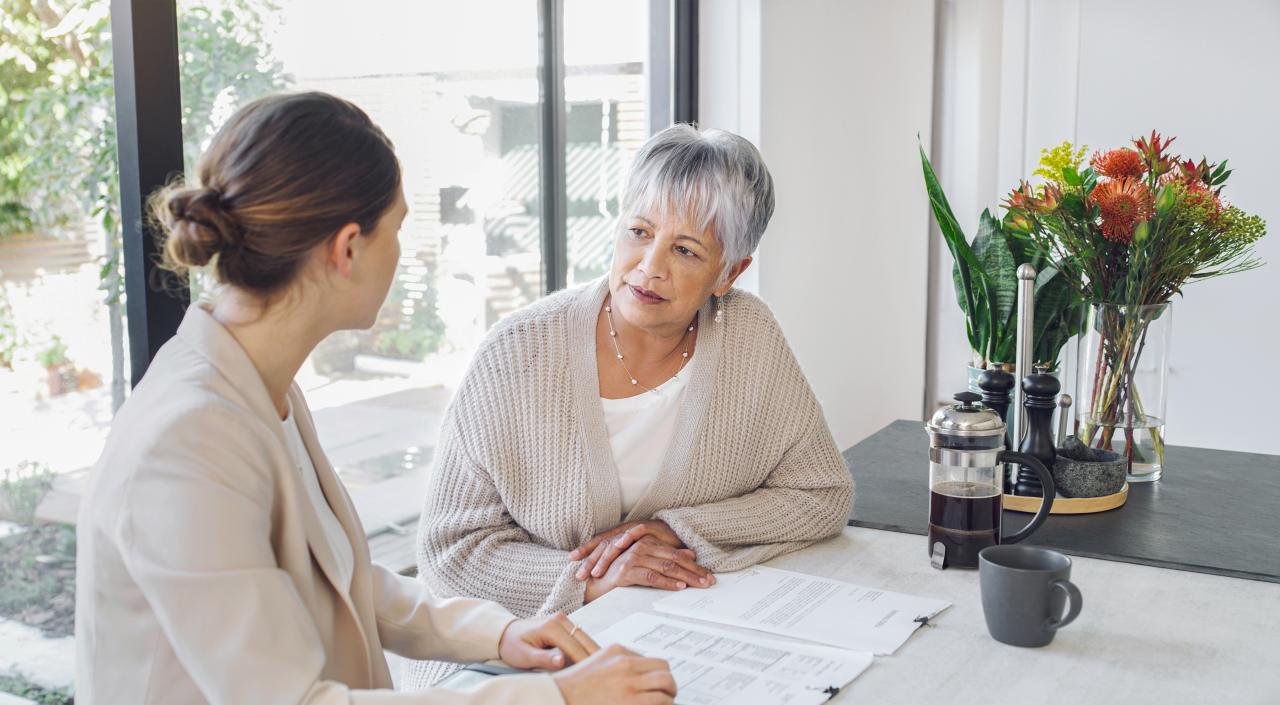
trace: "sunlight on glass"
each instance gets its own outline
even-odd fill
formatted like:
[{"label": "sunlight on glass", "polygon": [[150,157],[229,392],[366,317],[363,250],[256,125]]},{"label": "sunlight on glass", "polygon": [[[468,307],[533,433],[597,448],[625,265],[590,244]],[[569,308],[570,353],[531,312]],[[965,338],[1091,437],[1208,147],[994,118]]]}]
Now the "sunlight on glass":
[{"label": "sunlight on glass", "polygon": [[[368,530],[411,521],[419,511],[441,419],[452,392],[488,328],[501,317],[541,296],[539,100],[537,4],[518,0],[454,3],[383,1],[359,4],[329,0],[285,0],[272,4],[242,0],[180,0],[179,5],[187,170],[190,175],[209,139],[236,108],[257,97],[278,90],[319,90],[339,95],[361,106],[392,140],[400,157],[410,213],[401,231],[402,259],[386,303],[371,330],[336,333],[319,346],[297,377],[315,413],[320,439],[349,489]],[[217,62],[200,64],[218,46],[238,40],[243,51],[223,52]],[[207,275],[198,283],[201,295],[217,295]]]}]

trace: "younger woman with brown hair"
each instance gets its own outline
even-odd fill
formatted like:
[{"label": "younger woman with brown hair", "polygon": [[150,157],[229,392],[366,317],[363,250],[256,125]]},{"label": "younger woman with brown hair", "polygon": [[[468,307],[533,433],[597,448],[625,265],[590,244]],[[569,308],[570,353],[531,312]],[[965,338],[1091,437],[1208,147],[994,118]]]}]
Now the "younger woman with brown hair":
[{"label": "younger woman with brown hair", "polygon": [[[387,138],[358,107],[327,94],[309,93],[267,97],[242,108],[216,136],[198,168],[199,186],[167,188],[153,202],[166,233],[165,258],[175,271],[209,265],[223,286],[214,305],[191,305],[175,337],[164,345],[116,418],[83,500],[78,524],[77,699],[82,705],[132,703],[245,705],[343,703],[671,703],[676,688],[665,662],[636,656],[616,647],[602,651],[563,615],[519,621],[495,603],[465,598],[434,600],[416,582],[371,563],[367,542],[349,497],[321,449],[305,402],[293,378],[314,347],[332,331],[370,327],[392,281],[399,256],[398,231],[406,213],[399,165]],[[411,657],[464,661],[500,658],[511,665],[559,672],[498,678],[472,692],[377,693],[392,686],[383,648]]]}]

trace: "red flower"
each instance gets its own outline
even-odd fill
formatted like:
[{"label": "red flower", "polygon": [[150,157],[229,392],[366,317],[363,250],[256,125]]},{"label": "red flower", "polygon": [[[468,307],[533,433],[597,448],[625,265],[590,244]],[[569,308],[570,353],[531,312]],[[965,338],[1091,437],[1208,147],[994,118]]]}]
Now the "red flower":
[{"label": "red flower", "polygon": [[1147,170],[1141,154],[1131,149],[1125,148],[1120,148],[1104,152],[1095,152],[1091,162],[1094,169],[1099,175],[1114,179],[1131,178],[1141,178]]},{"label": "red flower", "polygon": [[1059,206],[1062,196],[1062,189],[1055,184],[1046,183],[1043,187],[1039,198],[1035,200],[1034,207],[1042,213],[1048,213],[1054,211]]},{"label": "red flower", "polygon": [[1101,227],[1104,237],[1117,243],[1127,243],[1131,241],[1136,227],[1141,222],[1151,218],[1153,209],[1153,198],[1146,186],[1136,179],[1126,178],[1099,183],[1090,195],[1090,203],[1101,210]]},{"label": "red flower", "polygon": [[1176,138],[1163,139],[1161,135],[1153,130],[1149,138],[1140,138],[1133,140],[1133,143],[1145,161],[1147,169],[1158,177],[1169,171],[1177,160],[1176,156],[1166,155],[1165,152],[1169,146]]},{"label": "red flower", "polygon": [[[1203,157],[1198,163],[1191,159],[1179,162],[1178,167],[1179,173],[1177,179],[1186,184],[1198,184],[1209,185],[1211,173],[1217,168],[1218,164],[1209,162]],[[1221,191],[1221,186],[1213,191],[1217,193]]]},{"label": "red flower", "polygon": [[1036,201],[1036,196],[1034,190],[1030,184],[1024,181],[1020,181],[1019,186],[1012,191],[1006,199],[1004,203],[1007,209],[1012,210],[1019,210],[1033,208]]},{"label": "red flower", "polygon": [[1030,210],[1045,213],[1051,212],[1057,208],[1061,200],[1062,192],[1060,188],[1052,184],[1043,185],[1039,192],[1025,181],[1021,181],[1018,187],[1011,192],[1004,202],[1007,210]]}]

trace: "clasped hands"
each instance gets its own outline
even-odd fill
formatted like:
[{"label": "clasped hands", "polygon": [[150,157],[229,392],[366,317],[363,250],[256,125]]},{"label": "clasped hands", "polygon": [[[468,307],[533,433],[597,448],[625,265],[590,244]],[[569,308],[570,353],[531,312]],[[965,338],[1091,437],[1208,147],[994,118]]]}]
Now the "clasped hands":
[{"label": "clasped hands", "polygon": [[587,583],[584,601],[590,602],[614,588],[635,585],[677,591],[689,587],[709,587],[715,583],[714,574],[696,562],[696,556],[665,522],[652,520],[625,523],[593,537],[570,553],[570,560],[583,560],[576,574],[576,578]]}]

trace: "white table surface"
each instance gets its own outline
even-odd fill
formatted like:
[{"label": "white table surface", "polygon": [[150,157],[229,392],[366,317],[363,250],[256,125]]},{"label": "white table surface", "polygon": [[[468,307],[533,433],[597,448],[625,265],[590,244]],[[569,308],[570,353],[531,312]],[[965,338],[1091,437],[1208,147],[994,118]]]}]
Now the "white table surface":
[{"label": "white table surface", "polygon": [[[771,561],[767,565],[888,590],[944,599],[954,603],[930,625],[920,629],[891,657],[882,657],[830,702],[847,703],[964,705],[1031,704],[1160,703],[1255,703],[1280,704],[1280,584],[1262,582],[1075,557],[1071,578],[1084,595],[1083,611],[1074,623],[1062,629],[1049,646],[1032,650],[999,644],[987,634],[981,606],[977,570],[930,568],[923,536],[851,527],[840,536]],[[612,592],[573,613],[572,620],[596,634],[636,611],[652,611],[652,603],[669,593],[649,588],[623,588]]]}]

